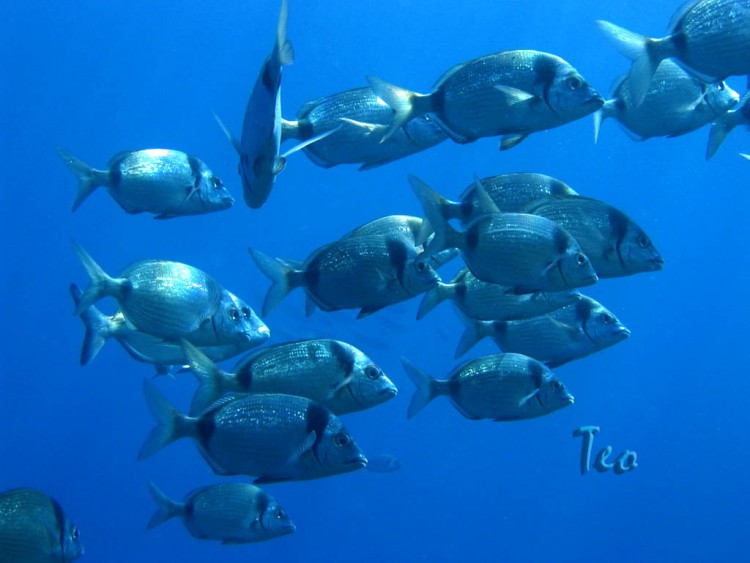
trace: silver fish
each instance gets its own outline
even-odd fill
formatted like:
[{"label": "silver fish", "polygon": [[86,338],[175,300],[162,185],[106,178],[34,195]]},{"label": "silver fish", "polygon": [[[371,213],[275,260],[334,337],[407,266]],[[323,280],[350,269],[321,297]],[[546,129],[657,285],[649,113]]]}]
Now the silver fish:
[{"label": "silver fish", "polygon": [[[181,343],[167,341],[140,331],[119,311],[109,316],[105,315],[93,305],[79,314],[85,326],[85,333],[80,358],[81,365],[86,365],[92,361],[110,337],[116,339],[131,357],[139,361],[155,365],[158,374],[170,373],[171,366],[188,364]],[[246,335],[245,339],[233,339],[233,343],[202,346],[200,350],[213,361],[221,361],[237,355],[263,343],[270,337],[270,331],[254,312],[230,292],[226,292],[236,312],[230,311],[220,317],[226,322],[235,320],[235,331]],[[75,284],[70,284],[70,292],[77,308],[82,293]],[[228,330],[220,330],[215,333],[218,342]],[[205,329],[216,329],[216,324],[211,324]],[[188,338],[195,335],[191,333]]]},{"label": "silver fish", "polygon": [[126,319],[139,331],[168,340],[176,341],[189,335],[195,345],[209,345],[226,344],[236,341],[245,342],[248,337],[248,323],[240,322],[244,316],[237,311],[237,304],[221,285],[209,275],[196,268],[183,263],[157,260],[146,260],[135,263],[126,268],[118,278],[111,278],[80,245],[74,242],[74,247],[91,279],[91,283],[84,291],[75,313],[79,315],[104,296],[111,296],[117,301]]},{"label": "silver fish", "polygon": [[180,151],[165,149],[150,149],[118,153],[111,159],[106,170],[94,169],[63,149],[57,148],[58,155],[79,179],[78,192],[73,207],[74,212],[97,187],[106,186],[111,196],[127,213],[134,214],[145,212],[156,214],[155,219],[163,219],[181,216],[202,214],[229,208],[233,205],[234,199],[219,178],[201,160]]},{"label": "silver fish", "polygon": [[191,405],[191,413],[200,412],[226,393],[281,393],[303,397],[316,401],[337,415],[366,409],[385,402],[396,396],[397,388],[375,363],[360,350],[344,342],[328,339],[311,339],[279,344],[261,349],[244,357],[228,372],[222,370],[197,348],[185,342],[185,353],[189,360],[191,369],[199,383]]},{"label": "silver fish", "polygon": [[648,92],[649,86],[659,64],[663,59],[673,57],[683,65],[707,79],[722,80],[729,76],[750,74],[750,0],[695,0],[685,4],[672,16],[667,36],[656,39],[643,36],[605,21],[596,22],[607,38],[620,53],[633,61],[629,75],[631,87],[636,105],[640,104]]},{"label": "silver fish", "polygon": [[218,540],[225,544],[238,544],[265,541],[295,532],[296,526],[286,512],[271,495],[254,485],[243,483],[225,483],[199,488],[192,491],[180,502],[174,501],[162,493],[153,483],[149,481],[149,490],[157,505],[157,509],[147,524],[147,529],[151,529],[174,517],[182,518],[185,527],[192,536],[199,539]]},{"label": "silver fish", "polygon": [[484,337],[490,336],[504,352],[513,352],[527,355],[540,361],[551,367],[556,367],[573,360],[582,358],[627,339],[631,331],[625,327],[614,314],[590,297],[582,296],[578,303],[561,308],[542,316],[516,321],[479,321],[462,317],[467,327],[456,350],[456,357],[461,356]]},{"label": "silver fish", "polygon": [[19,488],[0,492],[0,560],[4,563],[20,563],[71,562],[84,555],[84,549],[80,541],[78,528],[70,521],[57,501],[39,490],[28,488]]},{"label": "silver fish", "polygon": [[172,407],[150,381],[144,380],[144,391],[149,409],[158,423],[150,433],[139,453],[139,459],[148,458],[166,445],[178,439],[188,437],[195,440],[202,455],[217,474],[257,476],[255,483],[313,479],[356,470],[366,466],[367,460],[339,419],[329,411],[317,403],[301,397],[279,394],[247,394],[224,397],[196,417],[186,416]]},{"label": "silver fish", "polygon": [[265,298],[262,311],[264,316],[290,292],[298,287],[304,288],[307,296],[307,315],[311,314],[315,307],[325,311],[348,309],[360,309],[358,318],[366,316],[385,307],[411,298],[433,287],[439,279],[431,265],[425,261],[416,259],[421,252],[401,235],[388,236],[374,235],[346,236],[315,251],[302,263],[272,258],[255,249],[248,249],[260,270],[273,282]]},{"label": "silver fish", "polygon": [[688,73],[671,60],[664,60],[659,65],[650,84],[646,95],[640,104],[634,103],[629,77],[625,75],[618,80],[614,89],[613,97],[605,102],[601,109],[595,113],[595,139],[598,139],[601,123],[605,118],[613,117],[624,127],[627,134],[635,140],[640,141],[656,136],[675,137],[695,130],[713,121],[735,105],[740,96],[724,82],[708,83]]},{"label": "silver fish", "polygon": [[599,278],[610,278],[660,270],[663,266],[664,260],[646,233],[633,220],[620,210],[596,199],[580,196],[547,196],[528,204],[522,211],[545,217],[557,223],[573,236],[589,259]]},{"label": "silver fish", "polygon": [[574,400],[562,382],[545,366],[536,360],[520,354],[508,353],[488,356],[469,361],[454,368],[446,380],[436,380],[402,357],[402,362],[407,373],[417,387],[408,409],[407,417],[412,418],[437,396],[446,395],[459,412],[469,419],[491,419],[495,421],[508,421],[539,417],[573,404]]},{"label": "silver fish", "polygon": [[460,143],[468,143],[482,137],[502,135],[501,150],[513,147],[533,132],[553,128],[592,113],[602,105],[603,99],[568,62],[554,55],[533,50],[514,50],[495,53],[454,66],[439,79],[430,94],[420,94],[395,86],[375,77],[367,77],[374,92],[393,108],[395,115],[387,137],[416,116],[433,113],[435,118],[453,140]]},{"label": "silver fish", "polygon": [[239,172],[243,186],[243,193],[246,204],[253,209],[260,208],[269,196],[277,175],[285,167],[287,155],[280,155],[281,132],[281,101],[280,92],[282,67],[293,62],[294,55],[292,45],[286,38],[287,16],[287,0],[282,0],[275,42],[272,52],[264,62],[252,90],[246,107],[241,137],[239,142],[217,116],[217,120],[240,157]]},{"label": "silver fish", "polygon": [[576,291],[548,292],[540,292],[518,295],[511,292],[511,288],[478,280],[468,268],[461,269],[450,283],[439,282],[437,286],[425,293],[416,318],[420,319],[444,300],[451,300],[461,312],[471,318],[482,320],[517,320],[545,314],[561,307],[575,303],[580,299],[581,294]]},{"label": "silver fish", "polygon": [[709,135],[709,139],[707,148],[706,159],[710,159],[716,152],[728,134],[738,125],[744,125],[750,129],[750,91],[743,96],[740,106],[725,113],[712,124]]},{"label": "silver fish", "polygon": [[426,216],[435,230],[435,234],[422,255],[426,257],[448,248],[457,248],[474,276],[483,281],[508,286],[514,294],[533,293],[537,291],[562,291],[596,283],[597,277],[589,260],[573,237],[558,224],[546,218],[533,215],[516,213],[498,213],[496,207],[481,187],[477,185],[482,201],[482,205],[488,212],[471,223],[465,231],[456,231],[442,216],[439,210],[442,197],[417,178],[410,175],[409,180],[425,211]]},{"label": "silver fish", "polygon": [[434,146],[448,138],[446,132],[428,115],[423,115],[407,122],[402,129],[381,143],[393,116],[393,110],[368,87],[362,87],[334,94],[305,103],[299,110],[296,121],[282,121],[282,142],[288,138],[305,140],[337,128],[336,133],[305,148],[305,153],[315,164],[327,168],[342,164],[361,163],[360,170],[371,169]]}]

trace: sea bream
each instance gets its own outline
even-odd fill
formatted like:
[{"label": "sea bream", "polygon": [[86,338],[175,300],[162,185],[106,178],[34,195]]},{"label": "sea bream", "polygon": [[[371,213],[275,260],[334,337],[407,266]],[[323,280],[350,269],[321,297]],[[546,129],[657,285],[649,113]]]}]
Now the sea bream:
[{"label": "sea bream", "polygon": [[264,62],[249,97],[245,112],[241,137],[238,142],[225,124],[215,115],[220,126],[240,157],[238,171],[242,181],[244,198],[247,205],[254,209],[260,208],[269,196],[277,175],[284,169],[288,155],[333,132],[328,131],[319,136],[307,140],[280,155],[280,148],[282,131],[281,98],[280,92],[282,71],[283,66],[291,64],[294,58],[292,43],[287,40],[286,33],[288,12],[286,0],[282,0],[275,42],[272,52]]},{"label": "sea bream", "polygon": [[578,301],[581,295],[578,291],[539,292],[517,295],[511,292],[507,286],[484,282],[476,278],[468,268],[462,268],[450,283],[438,282],[437,286],[425,293],[419,308],[417,318],[421,319],[442,301],[451,300],[460,311],[471,318],[483,320],[516,320],[541,315]]},{"label": "sea bream", "polygon": [[138,459],[146,459],[168,444],[182,438],[191,438],[196,442],[199,450],[214,472],[220,475],[240,475],[257,476],[255,483],[313,479],[363,469],[368,461],[340,420],[326,408],[306,398],[282,394],[251,394],[231,395],[218,400],[197,416],[187,416],[173,408],[150,381],[144,379],[144,391],[148,407],[157,422],[141,448]]},{"label": "sea bream", "polygon": [[710,159],[716,152],[726,137],[736,126],[741,125],[750,128],[750,91],[743,96],[740,106],[725,113],[714,122],[711,126],[707,148],[706,159]]},{"label": "sea bream", "polygon": [[459,315],[467,327],[456,349],[455,357],[460,357],[484,337],[490,337],[505,352],[514,352],[530,356],[551,367],[555,367],[576,359],[592,354],[626,339],[630,336],[630,330],[622,324],[616,316],[598,302],[588,296],[582,296],[577,303],[560,308],[545,315],[523,320],[509,321],[479,321]]},{"label": "sea bream", "polygon": [[194,395],[190,411],[196,414],[227,393],[281,393],[304,397],[316,401],[337,415],[366,409],[384,403],[397,395],[397,388],[376,364],[360,350],[345,342],[329,339],[308,339],[265,347],[244,357],[228,372],[221,369],[200,350],[186,342],[185,353],[189,360],[191,370],[198,380],[199,386]]},{"label": "sea bream", "polygon": [[161,260],[144,260],[131,264],[116,278],[109,276],[80,245],[74,242],[74,247],[91,279],[90,285],[84,290],[75,312],[78,316],[100,299],[107,296],[113,297],[118,303],[124,316],[137,330],[165,340],[176,342],[183,338],[188,338],[196,345],[219,345],[246,341],[253,336],[248,323],[240,322],[244,318],[231,295],[211,276],[195,267],[183,263]]},{"label": "sea bream", "polygon": [[649,237],[640,226],[623,212],[612,206],[596,199],[582,196],[546,196],[527,204],[521,211],[541,216],[554,221],[566,230],[578,243],[590,261],[599,279],[632,275],[637,273],[657,271],[663,267],[664,260]]},{"label": "sea bream", "polygon": [[536,360],[520,354],[509,353],[487,356],[469,361],[455,367],[445,380],[434,379],[403,357],[402,362],[407,374],[417,387],[408,409],[407,417],[412,418],[437,396],[446,395],[462,415],[472,420],[489,419],[496,421],[509,421],[539,417],[573,404],[574,399],[565,386],[548,368]]},{"label": "sea bream", "polygon": [[508,286],[508,291],[516,294],[531,293],[539,291],[562,291],[590,285],[597,281],[597,276],[588,258],[574,238],[560,225],[544,217],[522,213],[501,213],[478,182],[476,188],[482,208],[487,212],[468,225],[465,231],[457,231],[443,217],[440,211],[442,196],[411,174],[408,181],[422,204],[427,218],[435,230],[435,235],[417,261],[421,261],[448,248],[457,248],[474,276],[482,281]]},{"label": "sea bream", "polygon": [[0,492],[0,563],[37,563],[72,562],[85,554],[81,542],[78,528],[71,522],[58,502],[43,492],[32,488],[18,488]]},{"label": "sea bream", "polygon": [[[79,315],[86,328],[80,356],[80,364],[84,366],[90,363],[99,352],[109,338],[115,338],[131,357],[138,361],[154,365],[158,374],[165,374],[170,372],[172,366],[185,366],[188,362],[181,343],[169,341],[138,330],[125,316],[121,310],[112,315],[105,315],[93,304]],[[201,342],[211,341],[202,332],[208,331],[214,334],[216,343],[211,345],[202,344],[200,350],[213,361],[221,361],[237,355],[263,343],[270,337],[270,329],[257,316],[254,311],[232,293],[227,291],[227,299],[221,300],[230,309],[224,314],[215,316],[216,323],[207,323],[198,328],[198,333],[186,334],[188,342],[192,337]],[[77,308],[82,295],[80,290],[75,284],[71,284],[69,289]],[[226,338],[230,334],[244,334],[245,338]],[[231,323],[232,326],[221,326]]]},{"label": "sea bream", "polygon": [[202,214],[229,208],[233,205],[234,199],[219,178],[199,159],[180,151],[165,149],[150,149],[122,152],[112,157],[105,170],[99,170],[91,167],[63,149],[57,148],[58,155],[79,179],[78,190],[73,206],[74,212],[97,187],[105,186],[114,200],[129,214],[154,213],[157,220],[182,216]]},{"label": "sea bream", "polygon": [[147,524],[147,529],[151,529],[172,518],[179,517],[188,531],[194,538],[220,541],[224,544],[239,544],[264,541],[292,533],[297,528],[282,506],[269,494],[258,487],[247,483],[224,483],[198,488],[187,494],[182,501],[176,501],[169,498],[151,482],[148,482],[149,490],[158,507]]},{"label": "sea bream", "polygon": [[432,117],[426,114],[411,120],[385,141],[381,142],[393,117],[393,110],[367,86],[340,92],[305,103],[300,109],[294,121],[282,120],[282,142],[289,138],[304,141],[337,128],[335,133],[306,147],[304,151],[315,164],[327,168],[341,164],[360,163],[360,170],[368,170],[429,148],[445,140],[448,136]]},{"label": "sea bream", "polygon": [[594,112],[602,105],[603,99],[570,64],[558,56],[533,50],[512,50],[495,53],[456,65],[439,78],[430,94],[419,94],[388,83],[376,77],[368,77],[371,86],[378,96],[387,102],[396,113],[386,138],[417,116],[431,114],[455,142],[468,143],[480,138],[503,135],[500,146],[501,150],[513,147],[534,132],[559,126]]},{"label": "sea bream", "polygon": [[682,65],[699,74],[706,80],[722,80],[733,75],[750,75],[750,0],[695,0],[685,4],[672,16],[667,36],[660,38],[651,38],[632,32],[606,21],[596,22],[607,38],[620,53],[633,61],[629,74],[630,83],[636,105],[640,104],[648,93],[650,83],[661,61],[672,56]]},{"label": "sea bream", "polygon": [[357,229],[347,235],[312,252],[304,262],[273,258],[255,249],[249,249],[252,257],[260,269],[272,282],[265,298],[262,311],[264,316],[297,287],[304,288],[307,298],[306,311],[309,316],[316,307],[326,311],[349,309],[359,309],[359,319],[387,306],[409,299],[435,286],[439,278],[432,266],[434,260],[417,260],[423,251],[412,242],[411,228],[396,220],[396,223],[382,223],[375,227],[364,226],[362,232]]},{"label": "sea bream", "polygon": [[611,98],[594,114],[595,124],[595,139],[598,138],[601,123],[605,118],[613,117],[623,126],[627,134],[635,140],[640,141],[656,136],[675,137],[695,130],[715,120],[724,114],[737,103],[740,96],[723,81],[708,83],[684,70],[673,61],[666,59],[660,63],[648,88],[647,94],[639,105],[634,102],[628,75],[624,75],[617,81]]}]

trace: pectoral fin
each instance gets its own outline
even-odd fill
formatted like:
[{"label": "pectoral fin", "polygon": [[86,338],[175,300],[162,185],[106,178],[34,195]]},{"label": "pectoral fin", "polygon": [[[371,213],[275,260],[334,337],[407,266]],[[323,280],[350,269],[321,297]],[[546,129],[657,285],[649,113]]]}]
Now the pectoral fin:
[{"label": "pectoral fin", "polygon": [[346,377],[339,383],[333,388],[328,397],[329,400],[333,398],[340,390],[344,388],[351,383],[355,379],[353,374]]},{"label": "pectoral fin", "polygon": [[538,96],[514,87],[503,85],[496,85],[495,88],[505,96],[508,105],[515,105],[521,103],[528,103],[538,98]]},{"label": "pectoral fin", "polygon": [[294,463],[307,453],[309,451],[311,451],[317,437],[317,433],[313,430],[308,434],[304,440],[300,445],[293,453],[290,457],[290,463]]},{"label": "pectoral fin", "polygon": [[532,392],[525,396],[520,399],[518,404],[520,408],[521,407],[525,406],[528,402],[536,396],[537,396],[539,392],[539,388],[535,388]]}]

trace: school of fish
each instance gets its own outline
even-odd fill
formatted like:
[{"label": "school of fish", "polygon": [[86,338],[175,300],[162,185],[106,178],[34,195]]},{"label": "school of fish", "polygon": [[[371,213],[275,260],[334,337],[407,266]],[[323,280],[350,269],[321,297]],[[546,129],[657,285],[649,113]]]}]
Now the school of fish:
[{"label": "school of fish", "polygon": [[[403,357],[404,372],[416,386],[406,416],[411,419],[437,397],[445,395],[466,418],[512,421],[549,415],[574,403],[573,395],[551,369],[627,340],[631,332],[608,308],[580,291],[605,279],[658,271],[665,261],[644,229],[627,212],[578,192],[560,180],[528,171],[471,179],[467,169],[467,185],[454,202],[414,175],[406,178],[425,214],[378,217],[303,255],[275,258],[252,246],[249,258],[271,282],[259,315],[245,301],[198,267],[164,259],[143,259],[111,275],[76,241],[72,246],[90,280],[85,287],[69,284],[74,310],[85,326],[80,365],[88,365],[110,338],[116,341],[137,361],[151,364],[159,375],[189,369],[198,385],[188,410],[174,407],[152,381],[144,380],[144,397],[155,423],[137,456],[146,460],[177,440],[189,438],[215,474],[253,477],[254,483],[221,483],[196,488],[177,502],[149,483],[156,508],[147,529],[178,517],[192,536],[230,544],[263,541],[293,533],[297,526],[279,503],[257,485],[322,478],[367,468],[384,473],[397,470],[401,463],[388,453],[367,457],[345,426],[345,416],[386,403],[397,395],[397,387],[365,352],[344,341],[319,338],[270,343],[271,331],[263,319],[291,292],[299,288],[306,297],[305,313],[353,309],[358,319],[409,299],[420,297],[419,320],[444,301],[451,301],[465,330],[455,350],[458,358],[487,336],[500,352],[458,363],[444,379],[436,379]],[[714,155],[725,137],[739,124],[750,126],[750,93],[740,97],[723,80],[750,74],[750,0],[696,0],[677,11],[664,38],[649,38],[602,20],[596,23],[616,49],[633,62],[606,100],[569,62],[557,55],[533,50],[500,51],[454,65],[421,94],[369,75],[366,84],[303,104],[292,121],[282,118],[281,89],[282,69],[294,61],[292,45],[286,35],[288,0],[282,0],[275,41],[252,86],[239,139],[215,116],[236,152],[244,202],[255,211],[264,205],[291,154],[300,150],[322,168],[353,163],[367,171],[445,142],[469,143],[483,137],[499,137],[499,150],[508,150],[535,133],[593,115],[597,140],[605,118],[617,120],[634,140],[682,135],[711,123],[707,159]],[[174,149],[146,149],[118,153],[99,171],[58,147],[58,154],[78,179],[74,211],[101,185],[126,213],[152,213],[158,219],[217,212],[232,206],[235,200],[224,183],[200,159]],[[54,499],[35,489],[15,489],[0,493],[0,562],[73,561],[83,553],[78,531]],[[118,309],[107,315],[95,306],[104,296],[115,299]],[[216,364],[245,353],[230,370]],[[281,145],[291,139],[298,144],[282,153]],[[460,260],[449,279],[440,274]]]}]

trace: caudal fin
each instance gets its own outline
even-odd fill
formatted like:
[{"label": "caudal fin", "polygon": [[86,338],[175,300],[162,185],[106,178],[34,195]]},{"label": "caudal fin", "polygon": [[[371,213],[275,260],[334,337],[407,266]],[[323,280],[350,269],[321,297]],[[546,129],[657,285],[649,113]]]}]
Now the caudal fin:
[{"label": "caudal fin", "polygon": [[407,374],[415,385],[416,389],[410,403],[407,413],[407,418],[412,418],[419,412],[433,399],[442,393],[438,381],[417,367],[408,360],[402,357],[401,360]]},{"label": "caudal fin", "polygon": [[455,284],[446,284],[438,281],[438,285],[425,293],[419,307],[417,315],[418,320],[425,316],[438,305],[447,299],[452,298],[455,294]]},{"label": "caudal fin", "polygon": [[725,114],[711,125],[706,155],[707,160],[713,157],[724,140],[737,124],[735,120],[731,119],[734,115],[733,111]]},{"label": "caudal fin", "polygon": [[[85,333],[80,356],[80,365],[84,366],[91,362],[104,345],[112,333],[112,322],[110,318],[103,314],[95,306],[91,306],[80,314],[80,318],[84,324],[85,329]],[[70,293],[77,308],[83,295],[76,284],[71,283],[69,287]]]},{"label": "caudal fin", "polygon": [[160,525],[170,519],[177,516],[181,516],[184,512],[185,507],[184,503],[176,502],[167,497],[164,493],[159,490],[153,482],[148,482],[149,491],[157,506],[157,508],[147,524],[146,529],[151,529]]},{"label": "caudal fin", "polygon": [[272,284],[265,297],[262,309],[262,316],[264,317],[294,289],[302,285],[301,271],[293,268],[288,265],[289,263],[277,258],[273,258],[253,248],[248,248],[249,251],[256,264],[265,276],[271,280]]},{"label": "caudal fin", "polygon": [[218,366],[199,349],[191,343],[183,339],[181,343],[186,357],[190,366],[190,371],[194,374],[198,381],[198,387],[193,397],[190,410],[191,416],[201,412],[224,393],[223,385],[222,384],[225,374]]},{"label": "caudal fin", "polygon": [[76,241],[72,241],[73,247],[87,272],[91,281],[90,285],[85,289],[75,310],[75,314],[79,315],[104,296],[111,296],[117,299],[121,298],[130,288],[130,283],[124,279],[118,279],[110,277]]},{"label": "caudal fin", "polygon": [[459,248],[462,238],[460,234],[446,220],[443,210],[452,203],[441,195],[430,188],[427,184],[417,177],[410,174],[408,180],[415,194],[421,203],[427,219],[432,227],[435,234],[428,244],[420,258],[423,259],[438,253],[448,248]]},{"label": "caudal fin", "polygon": [[294,62],[294,51],[291,43],[287,38],[286,34],[288,15],[288,5],[287,0],[282,0],[279,18],[277,26],[277,35],[275,49],[279,65],[288,65]]},{"label": "caudal fin", "polygon": [[109,181],[109,175],[108,171],[97,170],[88,165],[60,147],[55,149],[62,160],[79,179],[77,194],[72,207],[73,211],[77,210],[83,201],[98,187],[102,185],[107,185]]},{"label": "caudal fin", "polygon": [[630,89],[636,105],[640,105],[647,93],[650,82],[661,60],[670,54],[659,47],[666,46],[663,40],[656,40],[625,29],[607,21],[599,20],[596,23],[605,36],[618,52],[632,61],[632,65],[629,74]]},{"label": "caudal fin", "polygon": [[139,452],[138,459],[142,460],[150,457],[165,446],[174,441],[189,435],[188,424],[189,418],[179,412],[163,397],[154,384],[148,380],[144,380],[143,388],[147,405],[157,424],[150,432]]},{"label": "caudal fin", "polygon": [[459,312],[458,315],[466,328],[460,339],[453,357],[458,358],[467,352],[484,338],[492,334],[494,330],[498,330],[498,327],[502,327],[508,324],[503,321],[485,321],[473,319]]},{"label": "caudal fin", "polygon": [[394,134],[401,127],[414,117],[434,111],[431,100],[430,95],[423,95],[389,83],[375,76],[366,76],[371,88],[377,96],[387,103],[395,113],[391,123],[380,142],[384,142]]}]

